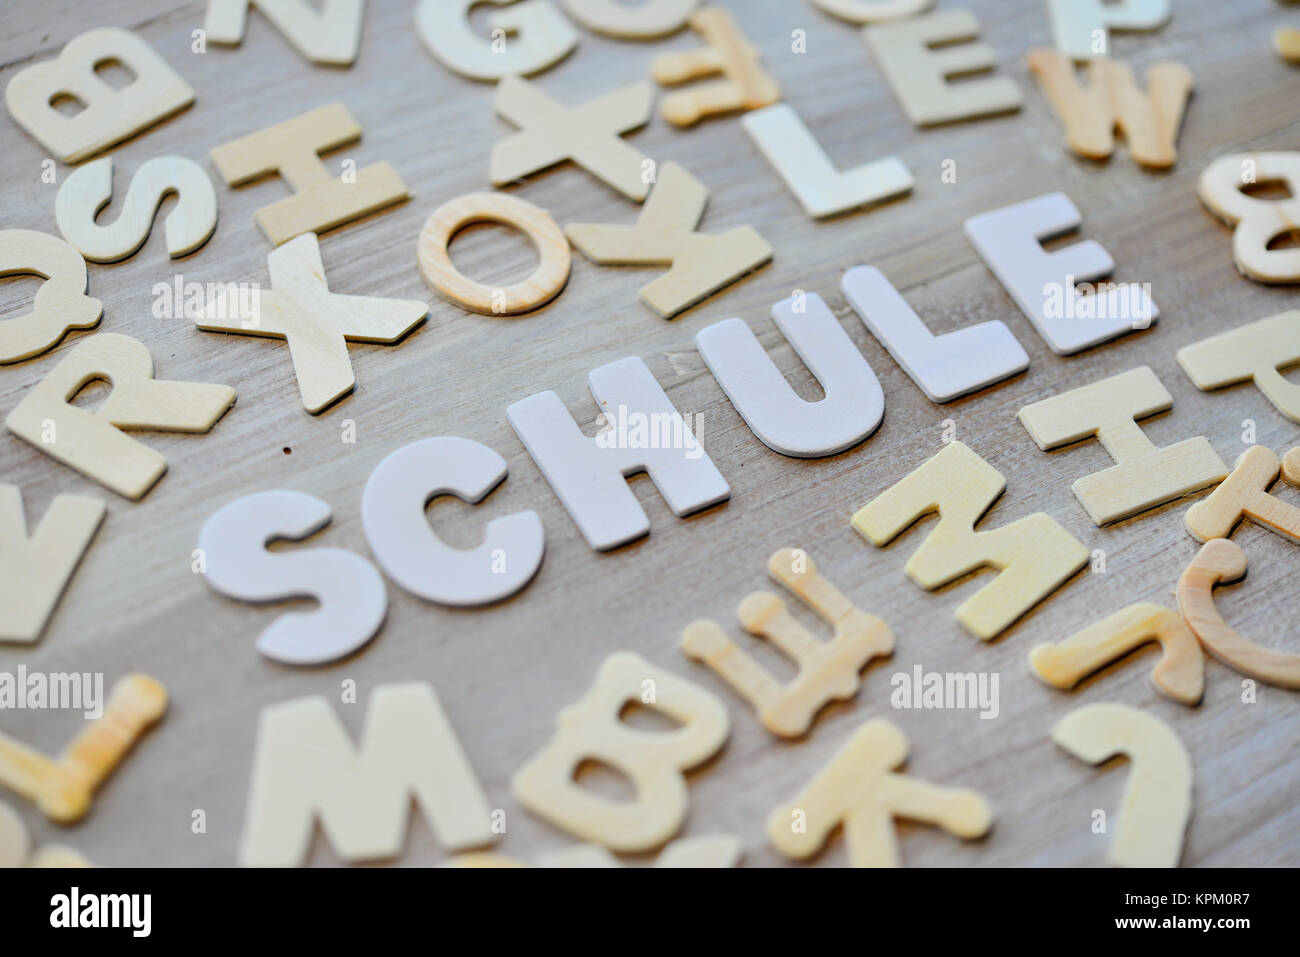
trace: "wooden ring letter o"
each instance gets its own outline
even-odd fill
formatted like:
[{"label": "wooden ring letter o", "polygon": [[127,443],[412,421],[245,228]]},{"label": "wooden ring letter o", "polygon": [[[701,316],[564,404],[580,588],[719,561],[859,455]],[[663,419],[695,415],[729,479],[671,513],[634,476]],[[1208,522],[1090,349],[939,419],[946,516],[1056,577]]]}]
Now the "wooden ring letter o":
[{"label": "wooden ring letter o", "polygon": [[[564,288],[570,274],[571,256],[568,241],[559,226],[546,210],[522,199],[502,193],[473,193],[461,196],[444,204],[432,213],[422,228],[417,245],[417,259],[424,278],[444,297],[473,312],[488,315],[516,315],[537,309],[551,300]],[[455,234],[466,226],[477,222],[495,222],[512,227],[526,234],[536,247],[539,257],[538,267],[528,278],[505,287],[492,287],[470,280],[457,270],[450,259],[448,247]]]}]

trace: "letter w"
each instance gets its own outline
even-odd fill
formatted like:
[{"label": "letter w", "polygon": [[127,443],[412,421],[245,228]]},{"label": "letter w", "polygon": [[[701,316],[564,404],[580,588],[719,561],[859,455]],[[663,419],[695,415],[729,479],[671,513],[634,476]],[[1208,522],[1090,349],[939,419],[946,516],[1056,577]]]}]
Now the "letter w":
[{"label": "letter w", "polygon": [[1098,160],[1109,158],[1114,149],[1114,129],[1123,129],[1133,159],[1143,166],[1162,169],[1173,165],[1176,159],[1176,141],[1193,83],[1192,74],[1180,63],[1162,62],[1151,65],[1147,75],[1149,92],[1143,92],[1127,64],[1102,58],[1091,62],[1087,87],[1076,81],[1074,62],[1058,50],[1039,48],[1030,51],[1028,62],[1065,127],[1068,146],[1079,155]]}]

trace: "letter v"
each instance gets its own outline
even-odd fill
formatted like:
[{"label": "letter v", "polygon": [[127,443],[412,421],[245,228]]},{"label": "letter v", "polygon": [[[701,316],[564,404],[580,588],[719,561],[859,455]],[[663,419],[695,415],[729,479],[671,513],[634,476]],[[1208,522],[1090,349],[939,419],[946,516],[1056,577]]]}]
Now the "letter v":
[{"label": "letter v", "polygon": [[0,606],[5,612],[0,618],[0,641],[32,643],[39,637],[82,556],[97,532],[105,513],[103,500],[86,496],[61,494],[54,499],[33,535],[28,536],[19,486],[4,484],[0,487]]}]

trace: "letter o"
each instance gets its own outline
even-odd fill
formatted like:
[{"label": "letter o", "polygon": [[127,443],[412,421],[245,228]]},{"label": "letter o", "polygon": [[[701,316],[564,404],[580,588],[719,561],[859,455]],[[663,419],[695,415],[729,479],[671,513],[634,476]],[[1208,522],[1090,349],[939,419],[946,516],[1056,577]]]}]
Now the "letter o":
[{"label": "letter o", "polygon": [[[499,193],[473,193],[457,197],[436,209],[422,227],[417,246],[417,258],[420,269],[427,282],[444,297],[473,312],[488,315],[515,315],[535,310],[550,301],[564,288],[570,274],[571,258],[568,240],[556,222],[545,209],[516,197]],[[528,278],[508,286],[493,287],[467,279],[452,263],[448,250],[452,238],[464,227],[476,222],[495,222],[520,230],[532,241],[539,255],[539,265]]]}]

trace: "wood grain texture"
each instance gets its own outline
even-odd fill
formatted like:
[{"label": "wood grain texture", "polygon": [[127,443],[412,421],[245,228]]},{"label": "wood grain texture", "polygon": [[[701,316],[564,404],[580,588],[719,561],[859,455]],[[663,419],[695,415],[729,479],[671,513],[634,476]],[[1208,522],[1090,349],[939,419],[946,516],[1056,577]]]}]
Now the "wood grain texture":
[{"label": "wood grain texture", "polygon": [[316,415],[353,389],[355,383],[348,354],[349,341],[395,345],[428,316],[428,306],[423,300],[400,300],[335,293],[328,288],[317,236],[308,232],[289,241],[268,254],[269,288],[261,288],[254,315],[226,315],[223,301],[209,302],[194,324],[205,331],[286,339],[305,410]]},{"label": "wood grain texture", "polygon": [[217,225],[217,198],[211,179],[202,165],[188,158],[176,155],[156,157],[146,162],[130,179],[122,215],[113,223],[95,223],[98,210],[110,201],[113,191],[113,158],[103,157],[74,170],[62,184],[56,202],[56,219],[61,233],[85,258],[97,262],[114,262],[130,257],[147,239],[163,197],[175,193],[179,200],[167,217],[164,226],[168,252],[174,259],[196,251],[210,238]]},{"label": "wood grain texture", "polygon": [[[106,687],[134,670],[158,677],[172,705],[97,795],[93,811],[72,830],[51,826],[33,806],[5,791],[38,845],[67,844],[98,864],[233,865],[243,827],[259,710],[274,703],[320,693],[356,737],[375,687],[395,681],[431,681],[493,806],[507,810],[508,832],[493,850],[526,862],[577,842],[513,800],[508,781],[552,736],[557,710],[581,697],[607,655],[623,648],[713,691],[731,714],[731,738],[716,759],[689,773],[691,810],[679,837],[739,834],[748,865],[783,863],[763,834],[768,814],[797,794],[868,719],[887,718],[912,744],[907,774],[984,794],[998,819],[987,839],[963,842],[927,826],[898,824],[899,852],[908,865],[1104,865],[1111,836],[1091,833],[1091,810],[1120,808],[1127,767],[1091,768],[1051,743],[1051,726],[1076,707],[1106,701],[1136,706],[1166,721],[1186,745],[1195,768],[1194,803],[1182,857],[1184,865],[1300,865],[1300,695],[1261,684],[1256,704],[1241,702],[1242,675],[1208,660],[1204,703],[1194,710],[1158,695],[1148,679],[1154,658],[1112,665],[1067,694],[1033,678],[1025,655],[1136,601],[1170,604],[1178,577],[1200,547],[1183,528],[1184,500],[1099,530],[1070,493],[1071,480],[1111,464],[1098,442],[1042,453],[1015,418],[1023,405],[1146,363],[1174,395],[1173,411],[1142,423],[1156,446],[1203,434],[1227,463],[1245,449],[1243,420],[1253,420],[1257,443],[1282,451],[1300,442],[1300,430],[1248,383],[1204,394],[1180,371],[1174,352],[1207,336],[1296,307],[1297,289],[1248,282],[1233,267],[1230,231],[1196,200],[1198,175],[1218,155],[1297,148],[1300,72],[1272,53],[1271,33],[1295,14],[1272,0],[1183,0],[1160,32],[1114,34],[1111,53],[1139,73],[1160,59],[1184,62],[1197,78],[1172,171],[1153,175],[1124,160],[1100,165],[1073,157],[1025,62],[1029,47],[1052,43],[1042,0],[968,0],[999,67],[1025,94],[1019,114],[917,131],[902,112],[855,29],[804,2],[723,0],[837,168],[893,154],[916,175],[909,198],[819,223],[809,219],[732,117],[680,131],[656,116],[634,142],[649,157],[680,162],[711,191],[701,229],[716,234],[750,223],[775,246],[773,263],[667,323],[637,298],[661,268],[608,268],[575,256],[570,284],[547,308],[515,321],[473,316],[443,301],[401,348],[354,345],[357,391],[320,418],[304,413],[281,348],[198,331],[187,316],[153,316],[155,282],[258,281],[270,248],[253,214],[289,191],[273,178],[233,190],[219,185],[220,227],[196,255],[169,262],[160,228],[128,262],[90,266],[90,293],[106,304],[102,329],[146,341],[161,379],[231,383],[240,402],[210,435],[146,435],[173,470],[140,504],[109,497],[109,518],[36,646],[0,650],[0,670],[104,671]],[[133,27],[196,89],[196,105],[113,150],[122,170],[169,151],[192,156],[317,106],[341,100],[365,130],[362,140],[324,157],[334,176],[342,159],[392,163],[412,192],[408,201],[333,231],[320,241],[331,286],[389,298],[426,298],[414,251],[421,224],[443,201],[488,188],[491,147],[514,128],[492,115],[493,87],[450,74],[420,46],[408,0],[368,3],[360,53],[350,70],[309,66],[276,30],[254,23],[240,48],[188,52],[206,4],[171,0],[102,0],[94,22]],[[535,581],[512,600],[481,610],[446,610],[392,588],[388,623],[361,654],[323,669],[297,669],[265,661],[252,646],[269,612],[215,595],[190,568],[199,527],[221,504],[254,491],[289,488],[328,500],[335,519],[312,543],[367,552],[360,516],[362,490],[372,467],[400,445],[439,433],[480,440],[507,458],[510,477],[478,507],[439,501],[430,517],[449,543],[471,548],[490,518],[536,508],[547,531],[547,556]],[[595,420],[587,371],[626,356],[643,357],[680,411],[703,413],[702,442],[733,490],[728,503],[680,521],[644,478],[632,482],[654,528],[649,538],[603,555],[589,548],[504,418],[507,404],[550,388],[582,419]],[[940,450],[944,422],[1009,480],[981,527],[996,528],[1043,509],[1092,550],[1105,550],[1105,572],[1082,571],[993,643],[977,641],[952,616],[986,574],[928,593],[904,577],[903,566],[933,522],[878,550],[848,526],[854,511]],[[683,659],[681,628],[700,616],[729,621],[738,600],[766,582],[765,559],[782,547],[803,547],[856,606],[887,620],[897,639],[893,659],[871,665],[854,700],[829,706],[804,740],[776,741],[708,668]],[[766,449],[731,407],[692,344],[696,331],[725,317],[745,318],[803,397],[819,398],[815,383],[768,317],[771,304],[799,289],[820,293],[880,377],[888,401],[883,425],[865,444],[824,460],[794,460]],[[1071,357],[1054,356],[962,235],[964,218],[1057,190],[1067,192],[1118,264],[1117,280],[1151,283],[1161,322]],[[1027,373],[938,408],[858,321],[837,288],[844,270],[863,263],[877,266],[936,334],[1002,319],[1031,355]],[[1252,557],[1246,582],[1215,594],[1222,616],[1257,643],[1294,651],[1297,546],[1248,523],[1233,537]],[[565,104],[648,78],[655,55],[700,46],[688,30],[656,43],[625,43],[582,32],[575,52],[532,82]],[[0,115],[0,224],[53,233],[56,185],[40,181],[45,150]],[[10,0],[0,36],[0,85],[86,28],[85,5],[64,0]],[[930,671],[999,673],[1001,714],[891,708],[889,674],[920,664]],[[548,209],[558,222],[632,223],[639,209],[581,169],[568,164],[506,190]],[[94,484],[8,433],[0,434],[0,481],[21,485],[28,515],[42,515],[58,493],[103,494]],[[457,239],[452,257],[469,276],[498,285],[532,272],[524,239],[484,226]],[[0,728],[35,748],[55,754],[83,725],[80,712],[4,711]],[[88,333],[74,331],[52,352],[0,369],[0,412],[9,410]],[[423,820],[413,821],[399,864],[432,864],[447,859]],[[0,285],[0,320],[27,312],[35,278]],[[833,838],[816,862],[846,864],[845,841]],[[783,676],[776,651],[750,641],[746,648]],[[791,30],[806,30],[808,54],[791,54]],[[343,680],[357,681],[357,704],[339,703]],[[318,836],[311,862],[339,861]],[[791,613],[824,636],[824,624],[796,605]],[[191,833],[192,810],[206,811],[207,833]],[[945,159],[956,163],[956,183],[941,180]]]},{"label": "wood grain texture", "polygon": [[[134,136],[193,103],[194,91],[136,32],[101,26],[73,37],[55,57],[24,66],[5,85],[5,104],[11,118],[62,161],[76,164]],[[106,81],[100,70],[111,63],[125,75],[118,86]],[[66,110],[55,104],[69,97],[79,109]]]},{"label": "wood grain texture", "polygon": [[[487,192],[462,195],[437,208],[422,227],[418,240],[417,253],[421,271],[430,285],[446,299],[472,312],[490,316],[511,316],[536,310],[550,301],[562,291],[571,273],[571,255],[567,239],[555,220],[546,210],[515,196]],[[468,278],[455,267],[449,248],[459,232],[469,225],[481,222],[495,222],[518,230],[529,238],[540,258],[536,271],[523,280],[495,289]]]}]

